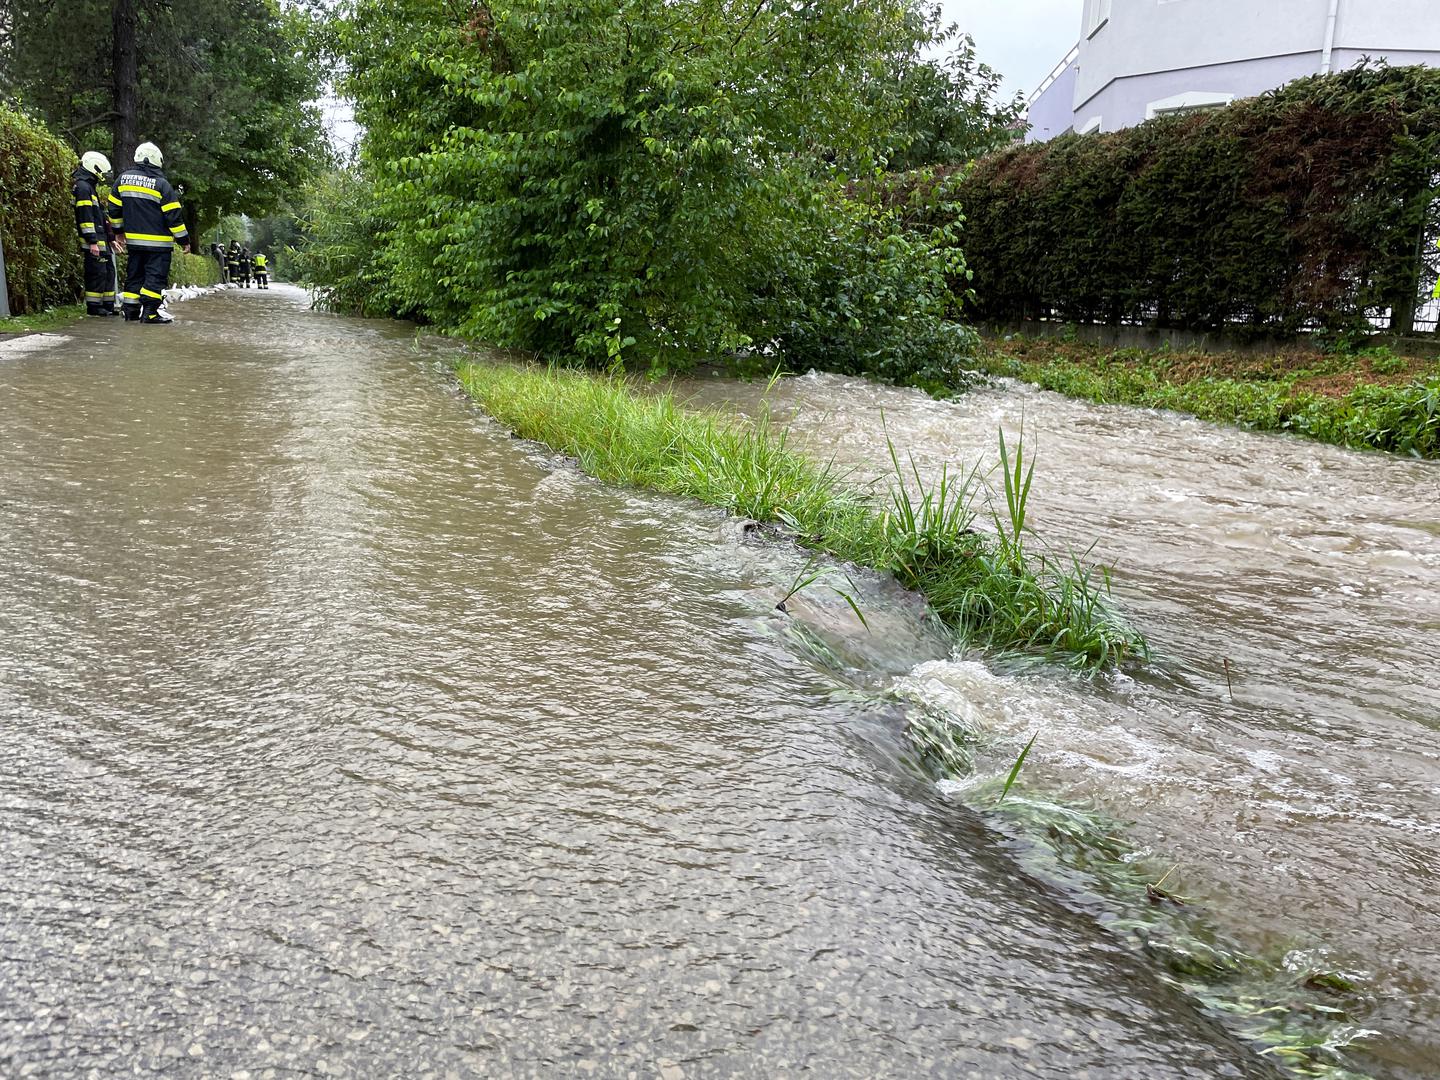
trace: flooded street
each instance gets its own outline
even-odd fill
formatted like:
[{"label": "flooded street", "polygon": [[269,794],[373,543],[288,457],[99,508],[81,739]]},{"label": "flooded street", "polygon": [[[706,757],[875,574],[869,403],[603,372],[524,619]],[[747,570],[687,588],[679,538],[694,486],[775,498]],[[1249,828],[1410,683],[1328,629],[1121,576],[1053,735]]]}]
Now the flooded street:
[{"label": "flooded street", "polygon": [[[1172,413],[1092,406],[1008,381],[948,402],[831,375],[784,380],[769,396],[770,409],[807,446],[865,483],[887,471],[886,436],[926,474],[998,460],[997,430],[1014,439],[1023,427],[1037,462],[1031,517],[1040,537],[1114,566],[1116,598],[1150,637],[1156,656],[1150,667],[1089,683],[1058,673],[1005,674],[972,659],[923,663],[899,683],[921,699],[974,718],[1001,741],[989,771],[1004,771],[1028,735],[1039,732],[1025,777],[1043,788],[1136,824],[1130,836],[1178,871],[1182,892],[1202,903],[1251,949],[1365,975],[1379,1000],[1369,1023],[1383,1029],[1366,1064],[1382,1075],[1431,1076],[1440,1072],[1440,595],[1440,465],[1215,427]],[[733,403],[753,416],[762,406],[764,385],[701,379],[681,386],[699,402]]]},{"label": "flooded street", "polygon": [[[474,414],[435,358],[402,327],[310,313],[297,290],[189,300],[170,329],[88,321],[46,346],[0,356],[0,723],[0,1072],[7,1076],[454,1075],[740,1076],[1025,1075],[1265,1076],[1269,1069],[1080,915],[1019,877],[998,838],[901,764],[898,727],[796,658],[765,623],[775,592],[754,585],[756,556],[719,513],[602,487],[543,461]],[[800,558],[762,574],[789,579]]]}]

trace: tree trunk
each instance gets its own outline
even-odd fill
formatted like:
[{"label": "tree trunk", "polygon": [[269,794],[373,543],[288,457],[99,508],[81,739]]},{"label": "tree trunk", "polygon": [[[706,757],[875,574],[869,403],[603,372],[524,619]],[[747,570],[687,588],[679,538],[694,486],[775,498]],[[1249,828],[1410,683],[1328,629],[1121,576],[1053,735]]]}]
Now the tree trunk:
[{"label": "tree trunk", "polygon": [[114,117],[112,121],[112,164],[117,176],[133,159],[133,154],[137,141],[137,84],[138,80],[136,0],[112,0],[112,67],[113,75],[112,98]]}]

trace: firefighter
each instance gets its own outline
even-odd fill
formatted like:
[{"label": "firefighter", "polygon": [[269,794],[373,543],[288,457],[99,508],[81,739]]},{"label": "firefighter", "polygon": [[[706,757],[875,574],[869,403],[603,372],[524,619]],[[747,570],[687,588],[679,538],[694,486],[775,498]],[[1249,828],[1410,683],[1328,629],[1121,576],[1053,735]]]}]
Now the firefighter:
[{"label": "firefighter", "polygon": [[232,240],[226,253],[227,281],[238,286],[240,282],[240,246],[238,240]]},{"label": "firefighter", "polygon": [[267,256],[263,253],[257,253],[254,257],[254,264],[257,288],[264,289],[268,289],[268,275]]},{"label": "firefighter", "polygon": [[248,246],[242,245],[240,252],[241,269],[242,281],[245,288],[250,288],[252,283],[252,258],[250,250]]},{"label": "firefighter", "polygon": [[217,263],[219,270],[221,284],[228,283],[228,277],[226,267],[225,251],[222,244],[216,242],[211,244],[210,249],[211,255]]},{"label": "firefighter", "polygon": [[124,319],[152,325],[174,322],[170,315],[160,310],[175,245],[188,252],[188,235],[177,196],[161,169],[163,160],[161,152],[154,143],[146,142],[136,148],[133,166],[120,175],[109,197],[110,220],[117,230],[117,242],[127,253],[127,270],[123,301]]},{"label": "firefighter", "polygon": [[79,165],[72,173],[75,221],[83,251],[86,312],[91,316],[113,316],[118,314],[110,300],[113,283],[113,268],[106,231],[106,217],[96,185],[108,179],[111,166],[107,158],[97,151],[88,151],[82,157]]}]

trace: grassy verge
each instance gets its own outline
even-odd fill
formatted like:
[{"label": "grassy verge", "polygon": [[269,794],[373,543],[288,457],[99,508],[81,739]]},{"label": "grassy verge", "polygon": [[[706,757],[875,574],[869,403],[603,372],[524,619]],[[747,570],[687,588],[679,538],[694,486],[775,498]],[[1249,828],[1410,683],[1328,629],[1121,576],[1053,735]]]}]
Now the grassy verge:
[{"label": "grassy verge", "polygon": [[[834,470],[793,450],[767,419],[746,426],[717,412],[683,410],[670,393],[636,393],[619,380],[572,371],[467,363],[457,369],[462,386],[493,416],[516,433],[576,458],[585,471],[603,480],[692,497],[736,514],[785,528],[801,545],[893,575],[904,585],[925,595],[938,618],[966,643],[1000,650],[1039,654],[1080,667],[1101,668],[1147,652],[1144,638],[1121,619],[1110,603],[1108,576],[1074,557],[1036,549],[1024,517],[1032,475],[1021,448],[1001,444],[1004,495],[993,499],[982,476],[945,474],[929,487],[893,453],[894,481],[881,497],[847,488]],[[994,531],[974,528],[985,519]]]},{"label": "grassy verge", "polygon": [[986,342],[974,360],[988,374],[1014,377],[1063,394],[1096,402],[1170,409],[1186,412],[1205,420],[1261,430],[1286,431],[1336,445],[1377,449],[1429,458],[1440,457],[1440,362],[1398,356],[1383,347],[1349,356],[1301,350],[1267,356],[1108,349],[1082,343],[1020,338]]},{"label": "grassy verge", "polygon": [[0,318],[0,334],[41,332],[63,328],[85,317],[85,308],[83,304],[73,304],[48,309],[44,311],[28,315]]}]

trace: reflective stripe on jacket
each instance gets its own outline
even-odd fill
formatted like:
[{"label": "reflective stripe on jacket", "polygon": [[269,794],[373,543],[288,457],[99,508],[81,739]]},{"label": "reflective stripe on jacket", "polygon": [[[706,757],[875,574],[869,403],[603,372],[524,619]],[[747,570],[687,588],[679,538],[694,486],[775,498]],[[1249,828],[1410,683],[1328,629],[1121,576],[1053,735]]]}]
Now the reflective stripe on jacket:
[{"label": "reflective stripe on jacket", "polygon": [[95,243],[106,248],[105,218],[94,176],[78,166],[72,173],[72,188],[75,222],[80,242],[85,247]]},{"label": "reflective stripe on jacket", "polygon": [[119,176],[109,196],[109,219],[118,232],[123,232],[127,244],[133,247],[160,248],[187,241],[188,235],[178,197],[161,170],[145,163],[137,163]]}]

